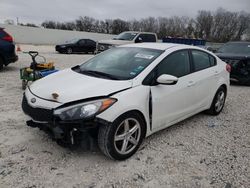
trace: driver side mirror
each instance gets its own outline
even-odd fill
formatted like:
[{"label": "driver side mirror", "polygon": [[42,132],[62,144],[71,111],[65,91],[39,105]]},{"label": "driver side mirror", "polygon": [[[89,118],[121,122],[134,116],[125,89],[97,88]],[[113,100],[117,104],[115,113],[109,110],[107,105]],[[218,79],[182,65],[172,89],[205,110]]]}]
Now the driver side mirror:
[{"label": "driver side mirror", "polygon": [[178,82],[178,78],[174,76],[166,74],[164,74],[160,76],[157,78],[157,83],[167,85],[173,85],[177,83]]},{"label": "driver side mirror", "polygon": [[142,42],[142,38],[141,37],[137,37],[139,38],[136,38],[135,43],[141,43]]}]

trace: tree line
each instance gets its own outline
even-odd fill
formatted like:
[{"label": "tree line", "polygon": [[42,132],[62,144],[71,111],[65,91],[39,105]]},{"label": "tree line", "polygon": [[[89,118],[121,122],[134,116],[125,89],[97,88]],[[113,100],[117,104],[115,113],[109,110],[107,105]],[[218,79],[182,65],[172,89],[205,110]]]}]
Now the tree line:
[{"label": "tree line", "polygon": [[232,12],[224,9],[220,8],[215,11],[215,12],[203,10],[199,10],[195,18],[185,17],[184,16],[162,17],[154,18],[156,17],[150,17],[137,20],[137,19],[127,21],[120,19],[110,19],[100,20],[90,17],[86,16],[82,17],[81,15],[78,19],[68,22],[57,22],[49,20],[45,21],[41,24],[44,28],[67,30],[71,30],[91,32],[113,34],[118,34],[124,31],[136,31],[155,32],[160,39],[166,36],[176,37],[197,38],[205,39],[205,40],[213,42],[226,42],[232,40],[241,40],[243,35],[247,36],[246,39],[250,40],[250,13],[242,12]]}]

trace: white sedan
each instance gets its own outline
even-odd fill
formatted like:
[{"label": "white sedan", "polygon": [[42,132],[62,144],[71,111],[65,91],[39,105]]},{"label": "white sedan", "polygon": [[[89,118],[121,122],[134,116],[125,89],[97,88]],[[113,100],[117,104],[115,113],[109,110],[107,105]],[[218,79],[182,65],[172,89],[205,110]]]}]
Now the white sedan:
[{"label": "white sedan", "polygon": [[32,127],[38,127],[43,130],[49,131],[57,142],[62,144],[73,145],[81,143],[81,139],[87,139],[89,134],[96,133],[99,146],[102,152],[112,159],[121,160],[127,159],[137,151],[144,138],[156,132],[183,120],[200,112],[206,111],[213,115],[217,115],[222,111],[229,86],[229,77],[230,67],[209,51],[196,47],[186,45],[157,43],[142,43],[122,46],[108,50],[96,56],[84,63],[75,67],[60,71],[35,82],[26,89],[22,103],[23,112],[31,118],[26,124]]}]

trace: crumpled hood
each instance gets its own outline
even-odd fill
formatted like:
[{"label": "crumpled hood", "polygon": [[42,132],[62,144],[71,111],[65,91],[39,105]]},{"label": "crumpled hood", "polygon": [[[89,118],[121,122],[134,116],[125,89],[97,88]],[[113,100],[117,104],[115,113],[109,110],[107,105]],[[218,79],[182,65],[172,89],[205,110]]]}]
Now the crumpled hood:
[{"label": "crumpled hood", "polygon": [[66,103],[83,99],[94,97],[102,96],[106,96],[112,93],[125,89],[132,87],[132,81],[127,81],[111,80],[99,78],[94,77],[78,73],[70,69],[66,69],[50,75],[34,82],[30,87],[30,91],[35,95],[40,98],[48,100],[54,100],[51,93],[56,93],[60,96],[56,100],[61,103]]},{"label": "crumpled hood", "polygon": [[104,44],[119,45],[128,44],[133,43],[133,41],[119,40],[102,40],[97,43]]}]

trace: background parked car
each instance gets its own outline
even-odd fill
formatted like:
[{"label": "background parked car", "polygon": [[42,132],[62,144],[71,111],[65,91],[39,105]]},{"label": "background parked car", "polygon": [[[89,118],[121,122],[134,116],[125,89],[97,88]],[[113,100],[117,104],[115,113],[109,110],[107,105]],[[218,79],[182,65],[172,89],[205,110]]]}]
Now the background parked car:
[{"label": "background parked car", "polygon": [[117,37],[116,37],[111,40],[103,40],[98,42],[98,48],[97,46],[98,52],[101,52],[113,47],[125,44],[135,43],[148,42],[157,42],[157,37],[156,33],[145,32],[131,31],[128,31],[120,33]]},{"label": "background parked car", "polygon": [[231,71],[230,78],[231,82],[247,85],[250,85],[250,42],[245,42],[239,41],[241,42],[229,42],[224,45],[220,48],[218,50],[216,55],[222,59],[222,60],[231,65],[232,69]]},{"label": "background parked car", "polygon": [[9,64],[18,60],[18,57],[15,52],[15,44],[13,42],[13,37],[5,31],[4,30],[3,28],[0,28],[0,70],[3,69],[4,64],[6,67]]},{"label": "background parked car", "polygon": [[74,53],[95,53],[96,49],[96,42],[90,39],[75,39],[65,42],[65,44],[57,45],[55,46],[55,50],[59,52],[60,53],[65,53],[69,54]]}]

